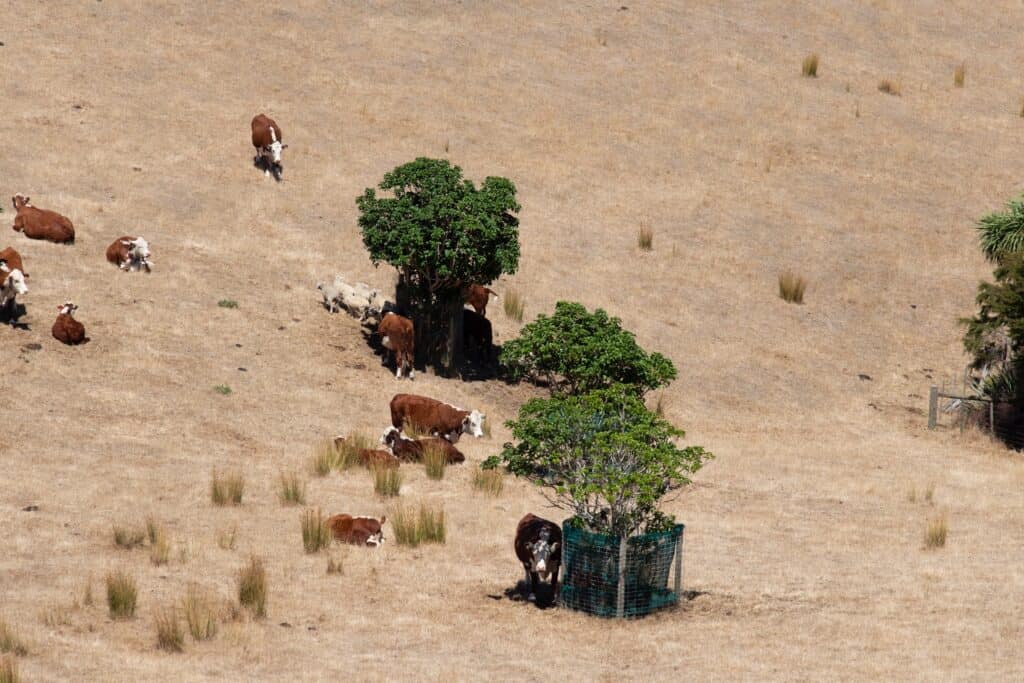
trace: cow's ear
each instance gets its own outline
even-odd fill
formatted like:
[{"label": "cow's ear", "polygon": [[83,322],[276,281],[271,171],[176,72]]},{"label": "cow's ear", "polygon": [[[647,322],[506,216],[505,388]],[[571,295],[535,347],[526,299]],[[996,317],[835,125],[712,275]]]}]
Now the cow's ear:
[{"label": "cow's ear", "polygon": [[282,147],[282,149],[286,149],[290,146],[287,144],[283,144]]},{"label": "cow's ear", "polygon": [[383,526],[386,520],[386,516],[382,515],[382,516],[379,523]]}]

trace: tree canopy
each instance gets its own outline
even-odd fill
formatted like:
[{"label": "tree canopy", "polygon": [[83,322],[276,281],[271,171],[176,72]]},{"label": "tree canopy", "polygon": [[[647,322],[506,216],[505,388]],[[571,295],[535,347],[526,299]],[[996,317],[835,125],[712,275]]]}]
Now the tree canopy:
[{"label": "tree canopy", "polygon": [[973,357],[971,369],[977,371],[977,391],[994,399],[1016,400],[1021,352],[1024,347],[1024,254],[1004,255],[994,271],[995,283],[984,282],[979,285],[977,297],[978,313],[973,317],[960,320],[966,328],[964,339],[965,350]]},{"label": "tree canopy", "polygon": [[1024,252],[1024,197],[1008,201],[1003,212],[994,212],[985,216],[979,220],[977,227],[979,235],[979,240],[983,253],[989,261],[998,262],[1008,256]]}]

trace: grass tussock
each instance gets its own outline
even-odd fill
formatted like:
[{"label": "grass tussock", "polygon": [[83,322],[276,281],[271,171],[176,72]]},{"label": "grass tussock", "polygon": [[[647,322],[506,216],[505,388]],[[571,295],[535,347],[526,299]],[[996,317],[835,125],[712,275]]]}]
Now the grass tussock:
[{"label": "grass tussock", "polygon": [[217,613],[215,601],[195,585],[191,585],[182,601],[182,610],[189,632],[194,640],[199,641],[208,640],[214,637],[218,630]]},{"label": "grass tussock", "polygon": [[267,583],[266,571],[262,560],[254,556],[247,565],[240,569],[238,575],[238,600],[240,605],[248,610],[256,618],[266,617]]},{"label": "grass tussock", "polygon": [[435,508],[422,504],[417,508],[410,506],[399,506],[389,515],[397,544],[412,547],[416,547],[422,543],[446,543],[446,518],[443,508]]},{"label": "grass tussock", "polygon": [[803,277],[787,271],[779,275],[778,279],[779,295],[786,302],[798,304],[803,304],[807,281]]},{"label": "grass tussock", "polygon": [[56,628],[62,626],[67,626],[71,624],[71,608],[63,605],[53,605],[43,609],[40,614],[40,619],[44,625],[50,628]]},{"label": "grass tussock", "polygon": [[494,497],[500,496],[503,490],[504,482],[504,475],[499,469],[489,469],[485,470],[478,467],[474,472],[472,482],[474,489]]},{"label": "grass tussock", "polygon": [[447,454],[439,448],[431,445],[424,448],[422,461],[428,478],[432,480],[439,480],[443,479],[447,465]]},{"label": "grass tussock", "polygon": [[166,565],[169,561],[171,550],[171,544],[167,532],[161,528],[150,548],[150,559],[152,564],[158,566]]},{"label": "grass tussock", "polygon": [[911,487],[907,493],[907,501],[912,504],[916,503],[918,499],[918,493],[916,487]]},{"label": "grass tussock", "polygon": [[282,505],[288,506],[292,506],[304,504],[306,500],[306,483],[299,478],[298,474],[294,472],[287,473],[281,472],[279,479],[279,485],[278,496]]},{"label": "grass tussock", "polygon": [[115,619],[126,619],[134,616],[137,602],[137,588],[134,578],[125,572],[119,571],[106,575],[106,591],[108,608],[111,617]]},{"label": "grass tussock", "polygon": [[241,505],[244,491],[245,483],[244,475],[239,471],[222,474],[215,470],[212,475],[211,480],[210,493],[213,504],[218,506],[235,505]]},{"label": "grass tussock", "polygon": [[227,396],[233,393],[233,391],[230,386],[225,384],[216,385],[212,388],[216,393]]},{"label": "grass tussock", "polygon": [[0,683],[21,683],[18,665],[16,659],[10,655],[5,655],[0,658]]},{"label": "grass tussock", "polygon": [[310,461],[312,472],[319,477],[325,477],[335,468],[338,461],[339,452],[334,443],[333,439],[324,439],[319,441],[313,446],[313,450]]},{"label": "grass tussock", "polygon": [[934,502],[934,498],[935,484],[930,482],[924,492],[924,499],[926,503],[933,504]]},{"label": "grass tussock", "polygon": [[332,539],[331,532],[326,523],[326,519],[319,508],[305,510],[301,517],[301,529],[304,549],[307,554],[315,553],[324,548],[329,547]]},{"label": "grass tussock", "polygon": [[802,63],[802,67],[801,71],[803,76],[813,78],[817,77],[817,73],[819,64],[819,57],[815,52],[805,57]]},{"label": "grass tussock", "polygon": [[375,447],[374,441],[362,432],[353,432],[342,442],[336,447],[337,458],[333,467],[339,471],[346,471],[359,464],[359,460],[358,455],[361,450]]},{"label": "grass tussock", "polygon": [[504,293],[503,306],[504,313],[507,317],[517,322],[522,322],[524,318],[525,306],[525,298],[517,290],[509,289]]},{"label": "grass tussock", "polygon": [[374,492],[383,497],[395,497],[399,495],[402,482],[402,474],[398,468],[391,468],[379,466],[371,468],[374,482]]},{"label": "grass tussock", "polygon": [[235,309],[239,307],[237,301],[229,299],[223,299],[218,301],[218,307],[230,309]]},{"label": "grass tussock", "polygon": [[0,618],[0,654],[9,654],[19,656],[24,656],[29,653],[29,649],[13,628],[4,620]]},{"label": "grass tussock", "polygon": [[643,251],[651,251],[653,248],[653,240],[654,234],[653,229],[646,225],[642,225],[638,230],[637,239],[638,247]]},{"label": "grass tussock", "polygon": [[237,542],[237,525],[231,525],[233,526],[221,530],[218,532],[217,541],[219,547],[224,550],[232,551],[236,548]]},{"label": "grass tussock", "polygon": [[177,653],[184,651],[184,632],[176,610],[172,607],[163,607],[156,612],[155,619],[155,625],[157,637],[157,649]]},{"label": "grass tussock", "polygon": [[92,588],[92,584],[93,578],[91,574],[87,576],[87,577],[83,592],[82,601],[82,605],[88,607],[94,605],[94,598]]},{"label": "grass tussock", "polygon": [[883,79],[878,86],[878,90],[883,93],[895,96],[900,96],[901,94],[899,83],[888,79]]},{"label": "grass tussock", "polygon": [[954,86],[958,88],[963,88],[965,80],[965,65],[966,64],[962,63],[956,67],[954,73]]},{"label": "grass tussock", "polygon": [[342,559],[335,559],[332,555],[328,560],[326,571],[327,575],[344,575]]},{"label": "grass tussock", "polygon": [[143,545],[147,537],[147,533],[146,529],[135,526],[124,526],[115,524],[112,528],[113,538],[115,546],[124,549],[130,550],[136,547]]},{"label": "grass tussock", "polygon": [[948,521],[945,515],[929,519],[926,529],[925,536],[925,549],[937,549],[945,546],[948,532]]}]

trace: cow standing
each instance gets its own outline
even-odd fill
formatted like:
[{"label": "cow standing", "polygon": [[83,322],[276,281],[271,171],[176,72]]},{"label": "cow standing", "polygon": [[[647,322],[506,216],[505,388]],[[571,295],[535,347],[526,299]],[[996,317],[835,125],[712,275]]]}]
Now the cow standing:
[{"label": "cow standing", "polygon": [[14,326],[17,317],[16,296],[27,294],[29,290],[24,275],[20,269],[0,270],[0,314]]},{"label": "cow standing", "polygon": [[497,293],[487,287],[477,284],[471,284],[466,287],[464,297],[464,303],[471,305],[477,314],[482,316],[486,316],[486,308],[489,302],[489,296],[492,295],[497,299],[498,297]]},{"label": "cow standing", "polygon": [[87,341],[85,334],[85,328],[81,323],[73,318],[73,314],[79,307],[70,301],[58,307],[59,314],[51,330],[53,337],[64,344],[71,345],[76,345]]},{"label": "cow standing", "polygon": [[19,193],[12,198],[16,214],[12,230],[22,232],[26,237],[60,243],[73,243],[75,239],[75,232],[72,222],[64,216],[53,211],[39,209],[31,205],[30,198]]},{"label": "cow standing", "polygon": [[106,250],[106,257],[107,261],[118,266],[121,271],[138,271],[144,268],[147,273],[151,272],[151,254],[148,243],[142,236],[122,236],[113,242]]},{"label": "cow standing", "polygon": [[410,380],[414,379],[414,328],[411,320],[392,312],[387,312],[383,317],[378,327],[382,345],[393,352],[396,366],[396,378],[401,379],[403,369],[407,369],[407,375]]},{"label": "cow standing", "polygon": [[529,588],[528,601],[535,601],[538,580],[550,580],[552,588],[552,600],[558,600],[558,577],[561,561],[562,532],[559,526],[552,522],[528,513],[518,522],[514,544],[515,552],[525,570]]},{"label": "cow standing", "polygon": [[328,518],[325,523],[331,531],[333,538],[341,542],[360,546],[379,547],[384,543],[383,528],[386,517],[382,516],[379,520],[371,517],[356,517],[346,514],[339,514]]},{"label": "cow standing", "polygon": [[423,396],[407,394],[397,394],[391,399],[390,406],[393,426],[398,429],[413,427],[444,438],[454,444],[464,432],[478,438],[483,436],[483,425],[486,415],[476,410],[469,411]]},{"label": "cow standing", "polygon": [[281,130],[274,120],[261,113],[254,117],[251,124],[252,130],[252,143],[257,152],[255,159],[256,165],[263,167],[266,176],[273,174],[275,180],[280,180],[283,169],[281,158],[282,150],[288,147],[283,141]]}]

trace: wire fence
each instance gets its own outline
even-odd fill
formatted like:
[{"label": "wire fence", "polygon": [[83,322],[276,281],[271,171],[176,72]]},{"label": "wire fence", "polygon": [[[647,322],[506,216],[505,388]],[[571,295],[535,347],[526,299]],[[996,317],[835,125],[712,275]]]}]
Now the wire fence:
[{"label": "wire fence", "polygon": [[1011,402],[1000,402],[974,396],[951,393],[936,386],[931,386],[929,398],[928,429],[958,429],[962,432],[969,427],[976,427],[989,432],[997,439],[1011,448],[1024,451],[1024,409]]},{"label": "wire fence", "polygon": [[[678,603],[681,589],[684,525],[680,524],[665,532],[644,534],[624,539],[615,536],[591,533],[565,524],[563,528],[563,577],[559,600],[563,606],[590,614],[607,617],[639,617]],[[674,572],[673,588],[669,588],[669,576]]]}]

